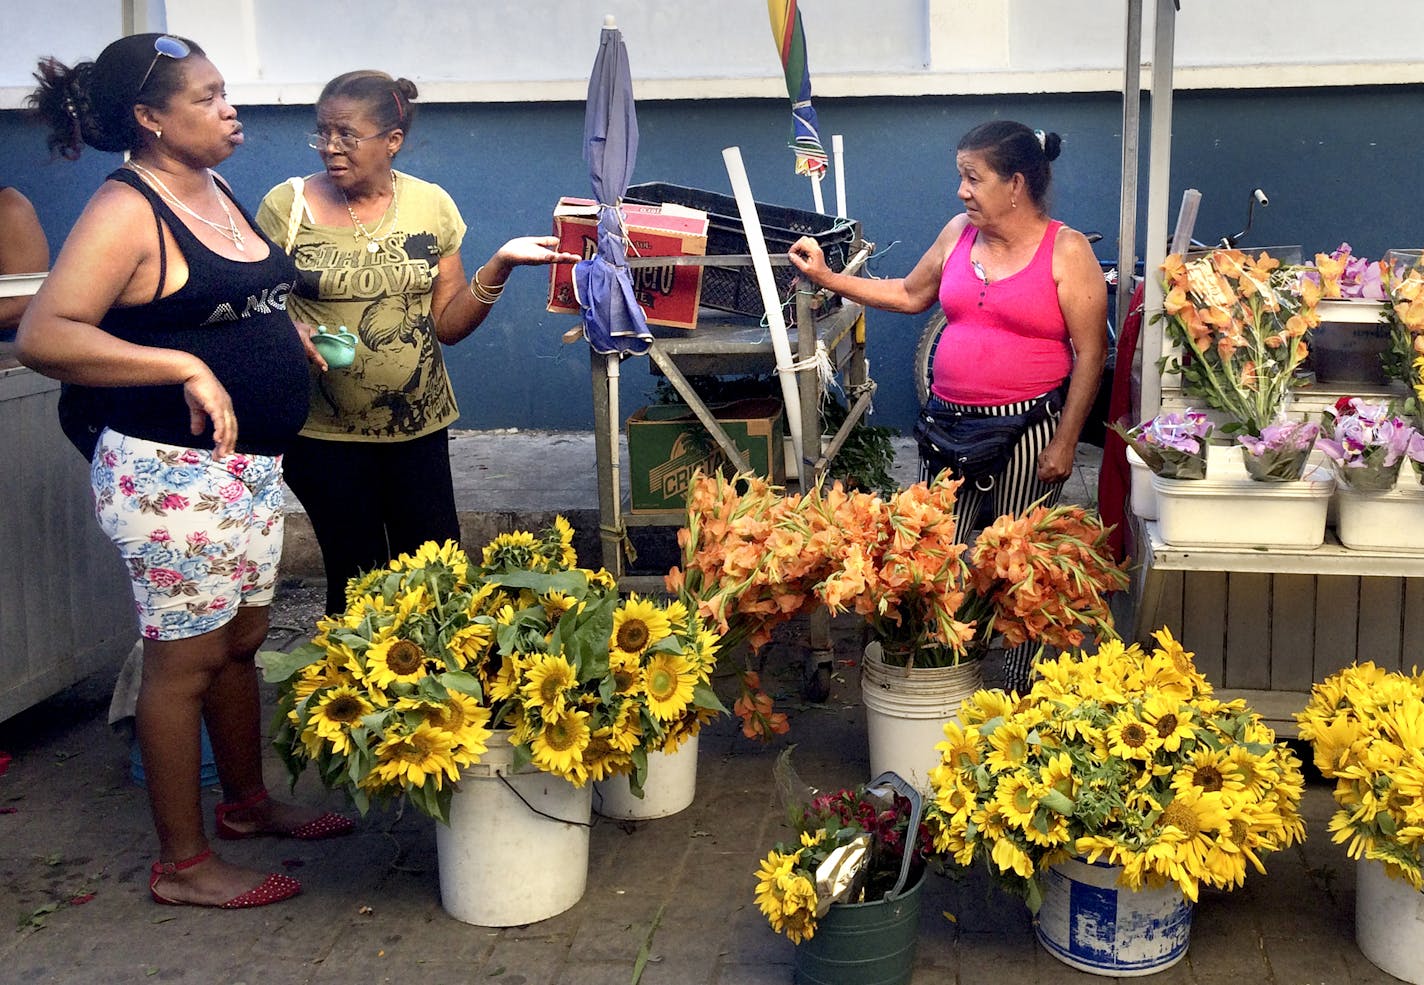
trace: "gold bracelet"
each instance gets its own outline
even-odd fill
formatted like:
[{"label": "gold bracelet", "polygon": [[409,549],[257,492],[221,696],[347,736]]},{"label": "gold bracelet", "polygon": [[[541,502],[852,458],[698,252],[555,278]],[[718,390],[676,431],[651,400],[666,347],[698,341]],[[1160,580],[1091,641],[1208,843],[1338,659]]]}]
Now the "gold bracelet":
[{"label": "gold bracelet", "polygon": [[477,301],[491,306],[498,301],[505,288],[506,284],[492,285],[486,285],[480,281],[478,275],[484,266],[480,266],[472,277],[469,286],[472,297]]}]

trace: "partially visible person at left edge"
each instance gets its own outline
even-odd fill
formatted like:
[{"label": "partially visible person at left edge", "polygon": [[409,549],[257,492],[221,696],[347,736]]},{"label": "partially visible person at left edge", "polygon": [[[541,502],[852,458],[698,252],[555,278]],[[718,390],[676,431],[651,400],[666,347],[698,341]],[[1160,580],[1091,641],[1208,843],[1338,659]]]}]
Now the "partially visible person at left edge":
[{"label": "partially visible person at left edge", "polygon": [[307,412],[307,360],[315,356],[285,310],[295,273],[288,257],[264,236],[213,170],[243,143],[242,127],[227,100],[223,77],[194,42],[166,35],[140,34],[113,42],[94,60],[68,67],[51,58],[40,62],[30,103],[49,128],[50,150],[73,160],[84,146],[131,155],[92,196],[18,328],[19,357],[36,371],[87,389],[99,424],[91,469],[98,521],[122,554],[130,575],[143,641],[143,670],[135,721],[159,852],[148,877],[156,903],[233,908],[260,906],[293,897],[302,887],[291,877],[232,864],[214,854],[206,837],[200,799],[200,720],[207,728],[225,800],[216,807],[215,830],[220,839],[278,836],[312,839],[348,833],[350,818],[269,798],[264,782],[255,652],[265,638],[282,541],[282,455]]},{"label": "partially visible person at left edge", "polygon": [[[48,269],[50,258],[47,240],[30,200],[17,189],[0,184],[0,275],[43,273]],[[0,297],[0,340],[10,339],[31,299],[27,296],[19,297]]]}]

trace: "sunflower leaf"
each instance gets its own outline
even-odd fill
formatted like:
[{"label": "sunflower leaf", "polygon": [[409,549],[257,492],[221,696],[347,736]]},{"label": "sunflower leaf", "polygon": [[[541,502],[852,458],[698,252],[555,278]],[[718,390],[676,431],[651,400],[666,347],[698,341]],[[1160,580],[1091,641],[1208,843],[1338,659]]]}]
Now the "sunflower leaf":
[{"label": "sunflower leaf", "polygon": [[312,642],[308,641],[294,648],[290,652],[266,650],[259,652],[256,657],[257,664],[262,668],[264,681],[268,683],[278,683],[285,682],[301,669],[323,658],[325,654],[324,648]]}]

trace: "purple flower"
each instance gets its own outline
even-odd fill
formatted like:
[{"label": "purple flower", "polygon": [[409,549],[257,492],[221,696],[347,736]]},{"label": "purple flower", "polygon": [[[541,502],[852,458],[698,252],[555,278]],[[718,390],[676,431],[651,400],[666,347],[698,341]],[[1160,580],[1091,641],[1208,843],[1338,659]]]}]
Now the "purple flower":
[{"label": "purple flower", "polygon": [[1389,406],[1381,403],[1370,403],[1357,398],[1340,401],[1329,413],[1334,415],[1334,421],[1326,420],[1328,435],[1317,442],[1319,448],[1338,465],[1347,468],[1361,468],[1369,466],[1392,467],[1405,456],[1421,461],[1424,457],[1424,439],[1414,427],[1401,417],[1391,414]]},{"label": "purple flower", "polygon": [[1252,456],[1260,456],[1268,452],[1297,452],[1308,451],[1316,441],[1320,431],[1320,426],[1312,422],[1285,422],[1264,427],[1259,437],[1246,434],[1238,436],[1238,441]]},{"label": "purple flower", "polygon": [[1139,436],[1145,443],[1191,454],[1198,454],[1202,451],[1203,441],[1211,432],[1212,424],[1205,413],[1193,409],[1182,412],[1173,412],[1161,415],[1142,424],[1139,428]]}]

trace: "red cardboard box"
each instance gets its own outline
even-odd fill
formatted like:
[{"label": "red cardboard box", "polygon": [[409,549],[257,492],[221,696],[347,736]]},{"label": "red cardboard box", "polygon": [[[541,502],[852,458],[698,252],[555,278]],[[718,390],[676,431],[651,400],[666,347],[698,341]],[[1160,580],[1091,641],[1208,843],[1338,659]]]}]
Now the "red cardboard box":
[{"label": "red cardboard box", "polygon": [[[677,206],[656,206],[625,203],[623,207],[629,238],[629,257],[701,256],[706,254],[708,219],[705,212]],[[664,266],[639,267],[632,271],[635,292],[650,324],[689,329],[696,328],[703,272],[701,266]],[[554,210],[554,234],[559,238],[559,249],[589,258],[597,252],[597,206],[593,200],[563,197]],[[547,311],[577,314],[581,312],[574,294],[572,265],[566,264],[550,265],[550,284]]]}]

